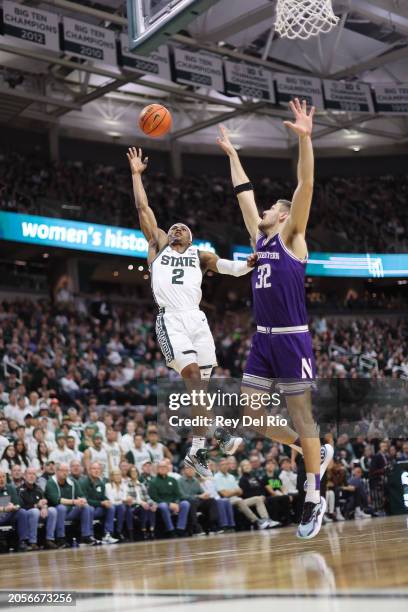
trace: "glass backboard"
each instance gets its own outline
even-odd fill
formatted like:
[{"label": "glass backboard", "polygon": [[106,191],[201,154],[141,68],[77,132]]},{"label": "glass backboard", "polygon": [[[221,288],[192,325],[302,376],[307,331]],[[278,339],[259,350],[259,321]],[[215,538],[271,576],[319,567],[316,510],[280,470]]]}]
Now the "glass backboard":
[{"label": "glass backboard", "polygon": [[170,37],[188,26],[189,23],[221,0],[127,0],[128,25],[129,37],[129,49],[140,55],[147,55],[168,41]]}]

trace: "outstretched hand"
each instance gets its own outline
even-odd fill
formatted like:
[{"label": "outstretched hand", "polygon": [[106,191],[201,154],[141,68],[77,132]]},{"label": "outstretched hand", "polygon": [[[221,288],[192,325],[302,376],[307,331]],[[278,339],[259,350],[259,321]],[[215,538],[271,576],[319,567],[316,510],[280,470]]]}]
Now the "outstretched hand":
[{"label": "outstretched hand", "polygon": [[226,154],[230,156],[236,152],[235,148],[231,142],[229,137],[228,130],[222,125],[220,125],[219,128],[220,135],[217,139],[217,143]]},{"label": "outstretched hand", "polygon": [[252,268],[256,266],[258,257],[257,254],[258,253],[253,253],[247,257],[247,266],[250,268]]},{"label": "outstretched hand", "polygon": [[315,106],[311,107],[309,114],[307,112],[307,105],[306,100],[303,100],[301,105],[298,98],[293,99],[295,100],[289,102],[289,106],[294,114],[295,122],[284,121],[284,125],[301,137],[307,136],[311,136],[313,125],[313,118],[315,111]]},{"label": "outstretched hand", "polygon": [[143,153],[141,148],[138,149],[134,147],[130,147],[128,150],[127,157],[128,158],[132,174],[142,174],[147,167],[148,163],[148,157],[143,158]]}]

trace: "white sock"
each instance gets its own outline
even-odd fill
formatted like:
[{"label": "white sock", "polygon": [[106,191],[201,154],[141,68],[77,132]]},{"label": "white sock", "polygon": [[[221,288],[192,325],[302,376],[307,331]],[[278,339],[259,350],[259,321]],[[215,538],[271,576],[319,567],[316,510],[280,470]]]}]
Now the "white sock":
[{"label": "white sock", "polygon": [[198,450],[204,448],[205,448],[206,442],[206,438],[204,437],[193,437],[191,449],[190,454],[195,455],[197,451]]},{"label": "white sock", "polygon": [[307,502],[320,503],[320,474],[307,473],[307,488],[305,501]]}]

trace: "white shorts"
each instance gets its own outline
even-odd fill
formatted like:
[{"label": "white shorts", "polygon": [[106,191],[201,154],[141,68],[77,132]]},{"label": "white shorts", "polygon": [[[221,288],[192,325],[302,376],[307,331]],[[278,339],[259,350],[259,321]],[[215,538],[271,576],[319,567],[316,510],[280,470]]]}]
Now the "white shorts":
[{"label": "white shorts", "polygon": [[187,366],[196,362],[201,369],[217,366],[214,340],[207,321],[206,315],[200,309],[182,312],[165,312],[158,315],[156,321],[156,329],[157,339],[168,366],[180,373]]}]

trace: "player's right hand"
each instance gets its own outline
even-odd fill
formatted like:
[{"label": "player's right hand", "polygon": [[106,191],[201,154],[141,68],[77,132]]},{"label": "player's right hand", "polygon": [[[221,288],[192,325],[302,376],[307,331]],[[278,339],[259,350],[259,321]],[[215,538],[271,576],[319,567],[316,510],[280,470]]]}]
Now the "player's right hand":
[{"label": "player's right hand", "polygon": [[230,140],[228,132],[226,128],[222,125],[220,125],[219,128],[220,135],[217,139],[217,143],[226,154],[230,156],[236,153],[236,150]]},{"label": "player's right hand", "polygon": [[134,147],[130,147],[128,150],[127,157],[128,158],[132,174],[142,174],[147,167],[148,163],[148,157],[143,158],[143,153],[141,148],[138,149]]},{"label": "player's right hand", "polygon": [[247,266],[251,268],[255,267],[258,259],[257,253],[253,253],[247,257]]}]

